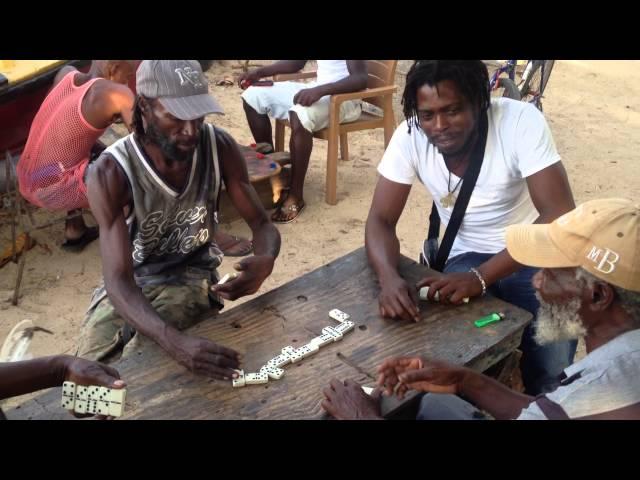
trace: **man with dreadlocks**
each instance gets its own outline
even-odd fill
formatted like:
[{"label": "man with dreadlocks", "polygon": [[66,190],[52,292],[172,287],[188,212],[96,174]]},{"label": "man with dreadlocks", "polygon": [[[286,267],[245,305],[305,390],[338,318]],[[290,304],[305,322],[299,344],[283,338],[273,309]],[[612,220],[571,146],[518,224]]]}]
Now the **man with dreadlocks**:
[{"label": "man with dreadlocks", "polygon": [[[530,281],[537,270],[518,264],[505,249],[505,227],[515,224],[549,223],[575,207],[566,173],[544,117],[531,104],[502,98],[490,99],[488,71],[481,61],[417,60],[408,73],[403,98],[405,121],[397,129],[378,167],[380,175],[366,225],[366,247],[369,259],[380,281],[379,308],[383,317],[419,320],[418,289],[429,285],[428,299],[438,298],[443,303],[460,305],[465,297],[473,298],[489,292],[536,315],[539,305]],[[399,242],[395,230],[415,178],[419,178],[435,202],[437,211],[445,226],[449,223],[461,184],[476,145],[481,142],[480,126],[485,122],[486,140],[482,164],[462,222],[441,275],[424,278],[415,285],[410,285],[398,274]],[[520,347],[523,353],[521,366],[526,393],[537,394],[555,387],[558,376],[573,360],[577,342],[562,341],[540,346],[533,341],[534,322],[526,328]]]},{"label": "man with dreadlocks", "polygon": [[[101,230],[100,250],[103,261],[104,285],[95,291],[82,329],[78,355],[93,360],[108,361],[121,352],[124,357],[150,341],[154,341],[189,370],[219,379],[235,378],[240,359],[237,352],[206,339],[183,334],[182,330],[198,322],[205,313],[214,313],[222,307],[222,297],[231,300],[256,292],[273,268],[280,246],[279,232],[268,218],[250,182],[243,157],[235,141],[225,131],[204,122],[204,116],[223,111],[208,93],[208,83],[197,60],[145,60],[138,68],[136,85],[137,95],[133,117],[133,133],[109,146],[91,168],[88,175],[89,204]],[[237,278],[219,286],[217,269],[223,257],[213,238],[217,227],[216,210],[222,181],[231,201],[251,228],[255,244],[254,255],[236,263]]]}]

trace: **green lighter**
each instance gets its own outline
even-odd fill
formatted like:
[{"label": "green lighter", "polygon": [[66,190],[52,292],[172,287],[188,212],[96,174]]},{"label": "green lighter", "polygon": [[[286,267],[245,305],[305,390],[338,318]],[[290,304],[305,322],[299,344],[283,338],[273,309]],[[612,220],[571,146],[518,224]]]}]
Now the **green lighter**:
[{"label": "green lighter", "polygon": [[490,324],[499,321],[504,320],[505,316],[503,313],[493,313],[491,314],[486,316],[479,319],[474,322],[475,326],[479,328]]}]

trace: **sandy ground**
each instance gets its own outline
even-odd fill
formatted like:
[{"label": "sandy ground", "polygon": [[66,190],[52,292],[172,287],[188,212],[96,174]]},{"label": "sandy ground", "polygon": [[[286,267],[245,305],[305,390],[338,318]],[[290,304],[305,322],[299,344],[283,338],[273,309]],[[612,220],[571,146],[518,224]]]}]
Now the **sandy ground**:
[{"label": "sandy ground", "polygon": [[[544,102],[545,113],[569,176],[576,202],[613,196],[640,198],[640,170],[635,162],[640,148],[640,61],[557,61],[551,77]],[[282,237],[282,250],[273,272],[256,295],[266,292],[360,247],[364,241],[364,226],[377,176],[376,167],[384,150],[382,130],[352,134],[349,138],[351,160],[339,164],[338,205],[331,207],[324,202],[326,142],[315,140],[305,191],[306,209],[295,223],[279,226]],[[74,352],[74,343],[92,292],[101,280],[101,262],[97,241],[79,254],[64,253],[59,247],[63,239],[62,225],[34,233],[39,245],[28,253],[20,301],[16,308],[10,304],[18,266],[11,263],[0,269],[0,340],[4,339],[14,325],[25,318],[53,331],[53,335],[40,334],[35,337],[31,349],[34,356]],[[398,227],[403,254],[416,258],[423,238],[431,200],[422,186],[415,185]],[[244,115],[237,87],[212,86],[211,90],[226,110],[226,116],[208,119],[232,134],[239,143],[249,144],[252,140]],[[207,74],[211,80],[218,80],[235,72],[230,61],[214,65]],[[222,226],[232,233],[246,236],[251,232],[241,220]],[[0,216],[0,246],[9,245],[10,230],[5,217]],[[232,270],[233,258],[222,264],[222,274]],[[403,85],[402,71],[407,62],[401,62],[397,84]],[[39,213],[38,218],[48,218],[51,214]]]}]

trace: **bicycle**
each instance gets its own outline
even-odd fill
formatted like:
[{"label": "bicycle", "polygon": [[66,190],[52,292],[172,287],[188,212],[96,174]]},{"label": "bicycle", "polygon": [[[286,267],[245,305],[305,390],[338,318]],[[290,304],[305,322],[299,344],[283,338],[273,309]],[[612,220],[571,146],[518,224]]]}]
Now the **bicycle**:
[{"label": "bicycle", "polygon": [[522,99],[520,100],[532,103],[542,112],[542,97],[555,62],[554,60],[530,60],[523,74],[523,81],[519,88]]},{"label": "bicycle", "polygon": [[[498,64],[498,67],[492,75],[490,81],[491,92],[502,87],[504,90],[501,96],[534,104],[542,112],[542,97],[550,76],[555,60],[529,60],[525,67],[519,84],[516,84],[516,76],[518,64],[518,60],[508,60]],[[507,77],[501,76],[506,73]]]},{"label": "bicycle", "polygon": [[[508,60],[503,63],[498,63],[498,68],[495,70],[490,79],[490,90],[493,91],[503,88],[504,90],[502,94],[503,97],[509,98],[517,100],[521,100],[521,94],[515,82],[517,62],[517,60]],[[507,77],[501,76],[506,73]]]}]

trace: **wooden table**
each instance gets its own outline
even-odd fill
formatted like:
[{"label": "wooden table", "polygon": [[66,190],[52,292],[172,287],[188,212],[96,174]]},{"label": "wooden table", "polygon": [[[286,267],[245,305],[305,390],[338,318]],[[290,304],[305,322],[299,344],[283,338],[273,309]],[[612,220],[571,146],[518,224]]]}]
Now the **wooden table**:
[{"label": "wooden table", "polygon": [[[296,364],[285,366],[286,374],[281,380],[237,389],[231,387],[231,382],[216,381],[189,373],[154,344],[149,348],[114,364],[128,384],[125,419],[306,419],[323,418],[321,389],[334,377],[341,379],[354,378],[363,384],[374,384],[377,366],[388,356],[422,354],[483,370],[494,364],[517,348],[524,328],[532,318],[528,312],[489,296],[458,307],[449,307],[422,302],[422,321],[418,323],[382,319],[379,314],[377,298],[379,290],[374,274],[368,264],[364,247],[349,254],[248,302],[205,321],[191,329],[190,333],[209,338],[244,353],[244,372],[256,371],[286,345],[299,347],[320,334],[323,327],[336,323],[327,316],[330,309],[338,308],[350,314],[357,327],[340,341],[321,347],[320,352]],[[8,418],[72,419],[60,406],[60,387],[7,413]],[[429,270],[403,256],[399,270],[408,281],[415,282]],[[505,312],[506,320],[478,329],[472,321],[492,312]],[[398,407],[398,402],[383,405],[387,413]]]}]

